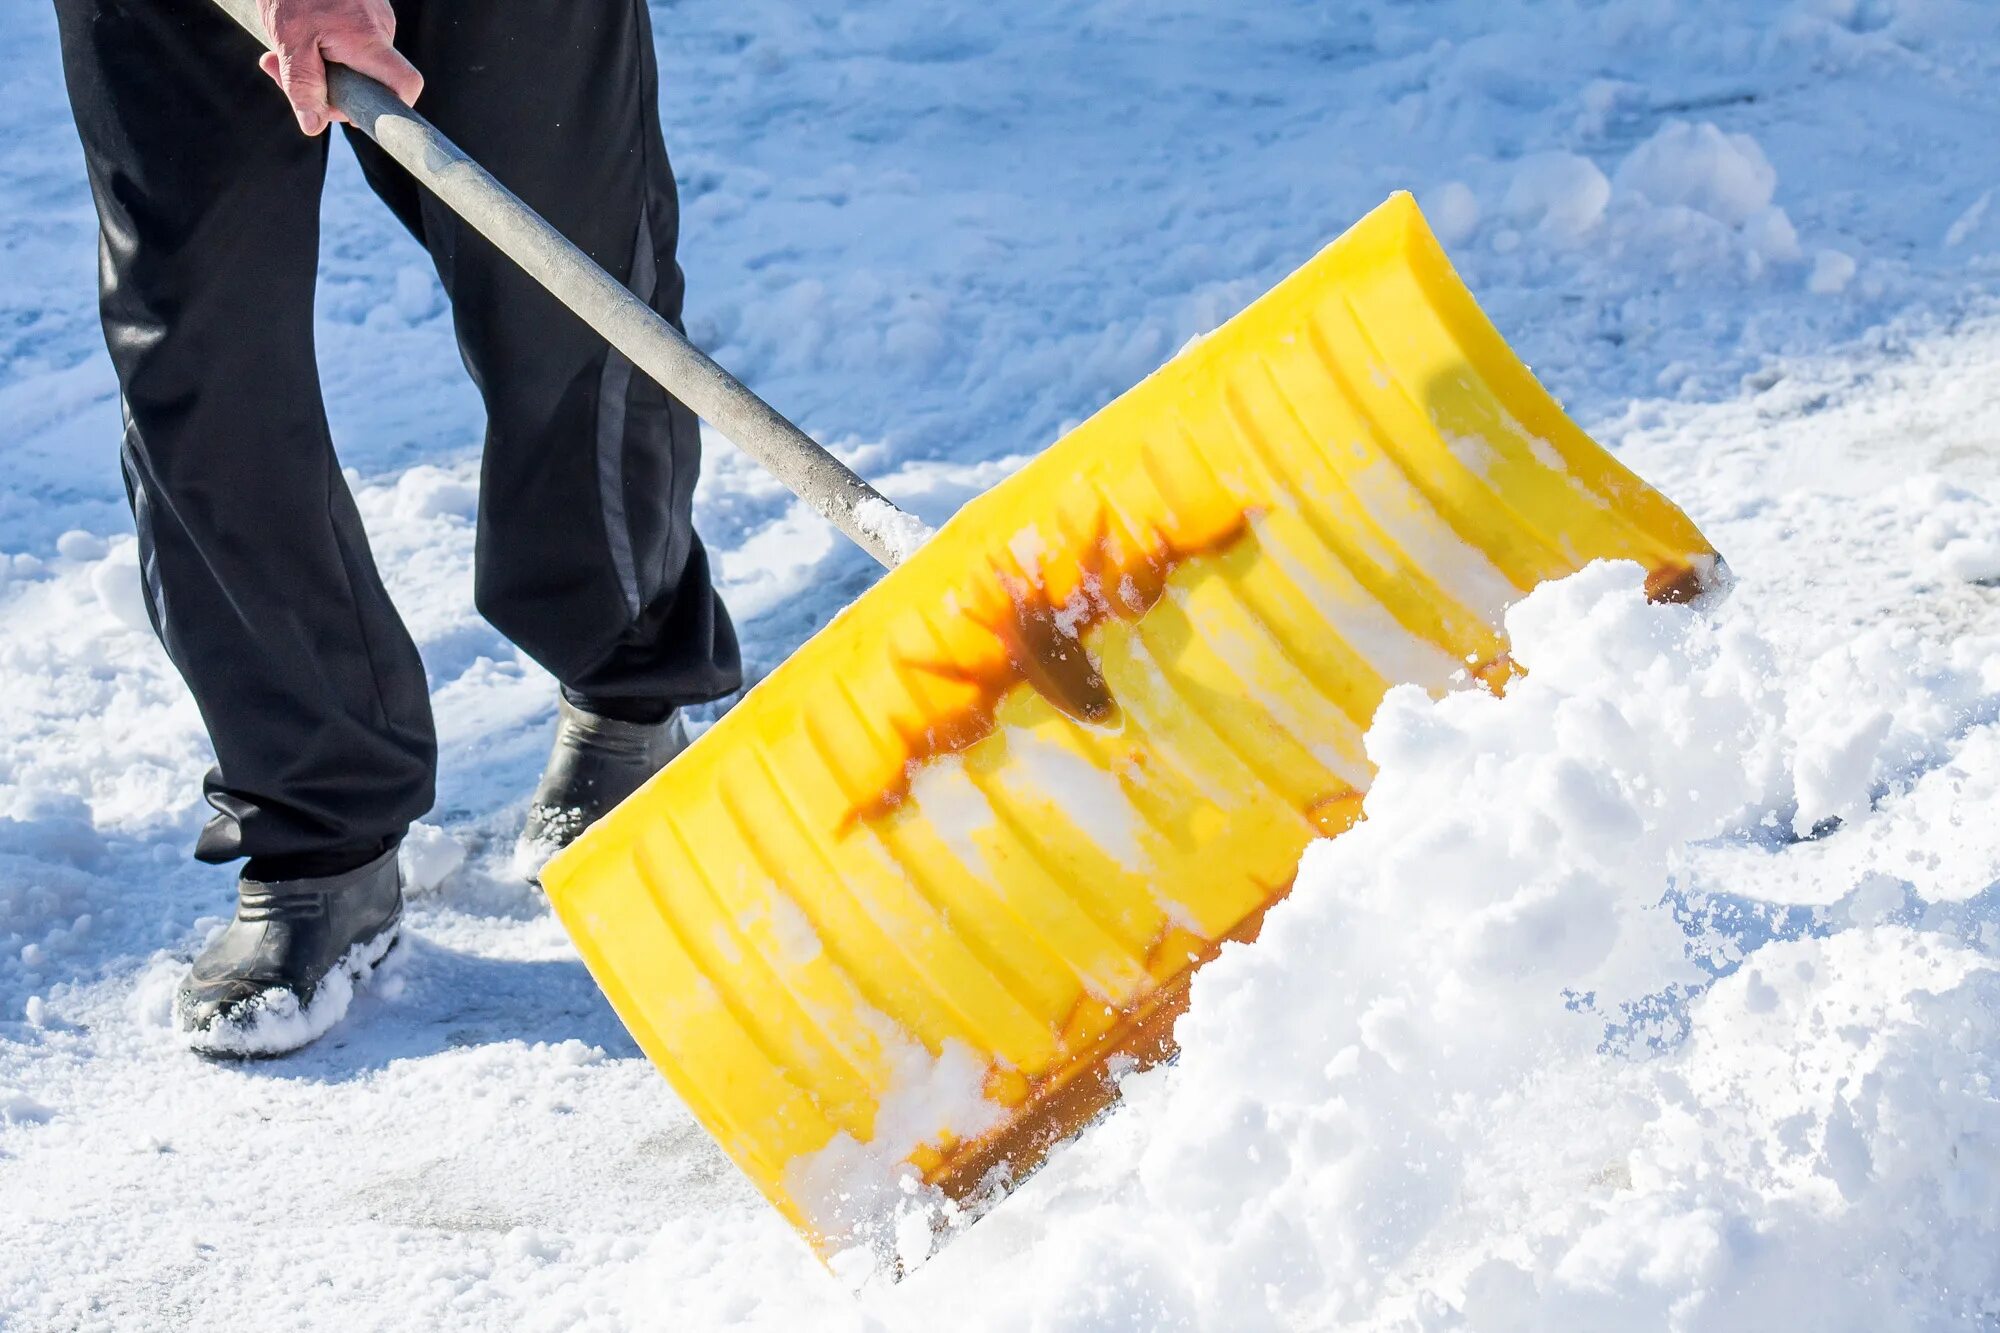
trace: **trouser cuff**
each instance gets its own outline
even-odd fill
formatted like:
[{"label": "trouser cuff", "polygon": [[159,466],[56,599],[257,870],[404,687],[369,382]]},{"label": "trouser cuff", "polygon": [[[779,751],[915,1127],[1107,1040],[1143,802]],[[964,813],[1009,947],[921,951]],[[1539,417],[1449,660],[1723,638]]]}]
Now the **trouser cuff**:
[{"label": "trouser cuff", "polygon": [[626,722],[650,725],[666,721],[675,711],[675,705],[667,701],[623,698],[595,698],[582,695],[563,686],[561,694],[574,707],[596,716]]}]

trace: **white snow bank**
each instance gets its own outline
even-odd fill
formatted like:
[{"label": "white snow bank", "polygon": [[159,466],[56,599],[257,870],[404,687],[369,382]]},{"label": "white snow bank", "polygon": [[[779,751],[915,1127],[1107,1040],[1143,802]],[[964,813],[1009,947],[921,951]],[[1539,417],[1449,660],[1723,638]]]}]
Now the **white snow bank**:
[{"label": "white snow bank", "polygon": [[[1791,694],[1770,669],[1771,650],[1740,619],[1645,603],[1634,566],[1600,565],[1535,593],[1507,616],[1514,653],[1529,669],[1503,699],[1467,692],[1434,702],[1409,686],[1389,694],[1367,739],[1380,771],[1357,829],[1307,850],[1294,894],[1271,913],[1256,947],[1230,949],[1196,979],[1178,1065],[1128,1079],[1128,1106],[1021,1192],[1036,1252],[1068,1257],[1030,1297],[1039,1327],[1938,1328],[1991,1312],[2000,1277],[2000,981],[1976,931],[1962,940],[1893,926],[1767,944],[1718,983],[1733,957],[1703,955],[1702,911],[1677,878],[1690,842],[1768,836],[1798,750],[1800,701],[1821,698],[1812,682]],[[1855,770],[1876,785],[1957,730],[1978,692],[1962,673],[1908,670],[1895,680],[1904,745],[1860,747]]]},{"label": "white snow bank", "polygon": [[[1774,203],[1779,175],[1755,138],[1746,133],[1727,133],[1714,124],[1671,120],[1625,156],[1611,177],[1611,187],[1624,206],[1625,230],[1664,253],[1676,271],[1709,264],[1725,254],[1739,255],[1748,276],[1757,277],[1770,264],[1791,264],[1803,258],[1797,231],[1785,210]],[[1844,287],[1855,266],[1837,255],[1816,266],[1806,280],[1814,292],[1827,295]]]},{"label": "white snow bank", "polygon": [[[1546,271],[1565,278],[1590,262],[1609,262],[1619,273],[1651,272],[1680,286],[1725,281],[1733,286],[1786,273],[1784,284],[1824,298],[1846,292],[1860,265],[1842,250],[1822,246],[1808,259],[1795,224],[1778,201],[1779,173],[1761,143],[1749,133],[1726,131],[1714,123],[1669,119],[1618,158],[1562,149],[1528,152],[1497,166],[1505,175],[1486,248],[1504,264],[1543,269],[1555,253],[1574,257]],[[1434,227],[1462,264],[1488,264],[1474,249],[1483,220],[1477,193],[1464,181],[1450,180],[1424,192]],[[1603,103],[1592,119],[1615,119],[1632,89],[1607,84],[1582,100]]]}]

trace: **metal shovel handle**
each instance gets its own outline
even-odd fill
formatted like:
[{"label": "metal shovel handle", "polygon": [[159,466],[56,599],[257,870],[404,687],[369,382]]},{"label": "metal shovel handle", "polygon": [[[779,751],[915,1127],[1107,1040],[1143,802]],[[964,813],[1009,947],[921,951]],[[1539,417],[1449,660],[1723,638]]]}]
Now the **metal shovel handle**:
[{"label": "metal shovel handle", "polygon": [[[869,500],[890,505],[877,491],[686,339],[684,335],[598,265],[384,85],[341,65],[327,64],[330,102],[457,214],[650,377],[718,430],[887,568],[899,561],[881,522],[862,522],[856,508]],[[226,13],[266,46],[271,46],[253,0],[213,0]]]}]

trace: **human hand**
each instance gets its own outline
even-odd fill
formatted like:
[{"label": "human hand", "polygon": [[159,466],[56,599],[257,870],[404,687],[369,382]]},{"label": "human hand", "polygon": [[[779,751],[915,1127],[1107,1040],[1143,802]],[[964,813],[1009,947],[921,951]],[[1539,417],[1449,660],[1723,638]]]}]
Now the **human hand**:
[{"label": "human hand", "polygon": [[275,48],[261,57],[259,66],[281,87],[291,104],[301,130],[309,136],[320,134],[330,123],[348,118],[329,104],[326,63],[336,62],[384,83],[406,106],[414,103],[424,84],[421,74],[392,45],[396,20],[388,0],[258,0],[258,11]]}]

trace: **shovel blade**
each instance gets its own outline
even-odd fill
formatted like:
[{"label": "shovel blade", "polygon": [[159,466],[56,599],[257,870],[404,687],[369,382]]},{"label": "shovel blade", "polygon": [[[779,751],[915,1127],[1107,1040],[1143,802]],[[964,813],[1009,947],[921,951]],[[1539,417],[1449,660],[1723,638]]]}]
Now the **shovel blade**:
[{"label": "shovel blade", "polygon": [[1503,687],[1509,672],[1501,613],[1536,584],[1605,557],[1639,561],[1657,598],[1691,598],[1719,572],[1716,554],[1685,516],[1576,428],[1477,309],[1408,195],[1396,195],[1225,326],[1184,352],[964,510],[755,689],[665,771],[548,865],[542,882],[582,956],[639,1044],[726,1152],[825,1258],[859,1255],[897,1272],[972,1205],[1004,1189],[1114,1100],[1119,1072],[1166,1056],[1191,975],[1286,893],[1303,847],[1356,821],[1371,773],[1360,738],[1390,685]]}]

